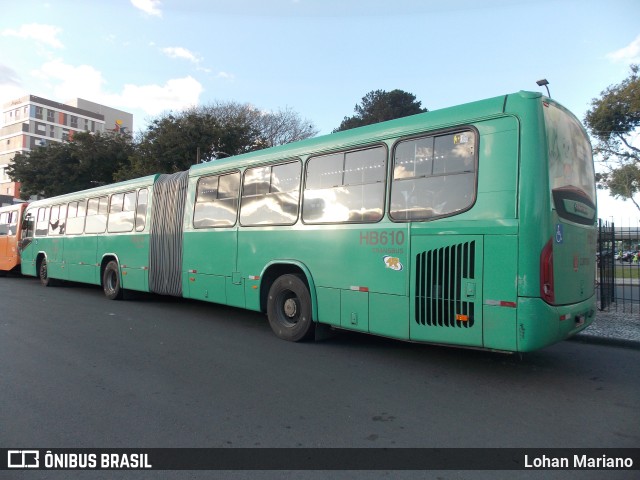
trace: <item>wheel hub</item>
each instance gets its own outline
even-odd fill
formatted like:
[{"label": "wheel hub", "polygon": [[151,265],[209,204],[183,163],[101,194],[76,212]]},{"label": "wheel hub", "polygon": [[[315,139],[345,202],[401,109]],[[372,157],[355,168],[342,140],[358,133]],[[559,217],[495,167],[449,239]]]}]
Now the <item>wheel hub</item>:
[{"label": "wheel hub", "polygon": [[297,311],[297,304],[295,300],[296,299],[290,298],[292,299],[287,299],[284,303],[284,312],[287,317],[292,318],[296,315]]}]

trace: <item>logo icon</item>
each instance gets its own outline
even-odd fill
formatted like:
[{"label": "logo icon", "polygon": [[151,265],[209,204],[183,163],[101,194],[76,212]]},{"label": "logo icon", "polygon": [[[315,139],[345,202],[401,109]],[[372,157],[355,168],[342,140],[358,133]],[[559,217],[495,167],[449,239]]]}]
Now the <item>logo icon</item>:
[{"label": "logo icon", "polygon": [[388,268],[396,271],[400,271],[404,268],[398,257],[386,256],[383,259],[387,269]]},{"label": "logo icon", "polygon": [[7,457],[7,464],[8,468],[39,468],[39,450],[8,450]]}]

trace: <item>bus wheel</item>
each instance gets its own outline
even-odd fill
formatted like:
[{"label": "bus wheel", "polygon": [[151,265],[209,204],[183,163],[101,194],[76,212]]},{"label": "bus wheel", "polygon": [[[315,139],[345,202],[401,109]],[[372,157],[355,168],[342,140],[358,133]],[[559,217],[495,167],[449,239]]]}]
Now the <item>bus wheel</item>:
[{"label": "bus wheel", "polygon": [[267,307],[267,314],[271,328],[278,337],[285,340],[297,342],[310,337],[314,331],[314,325],[311,313],[311,299],[309,291],[305,283],[299,275],[288,274],[280,277],[274,282],[269,291]]},{"label": "bus wheel", "polygon": [[111,300],[118,300],[123,298],[123,289],[121,288],[118,264],[117,262],[112,260],[106,266],[103,273],[102,280],[103,290],[107,298]]},{"label": "bus wheel", "polygon": [[54,286],[54,280],[48,277],[48,268],[46,258],[43,257],[40,261],[38,265],[38,276],[40,280],[41,285],[47,287]]}]

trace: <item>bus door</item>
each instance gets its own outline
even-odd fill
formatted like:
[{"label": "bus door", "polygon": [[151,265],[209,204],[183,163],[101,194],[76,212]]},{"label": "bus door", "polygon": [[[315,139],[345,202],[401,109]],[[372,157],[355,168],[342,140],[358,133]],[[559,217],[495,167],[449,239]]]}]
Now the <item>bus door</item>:
[{"label": "bus door", "polygon": [[202,300],[242,307],[245,307],[243,278],[237,273],[237,252],[238,236],[237,217],[240,176],[240,172],[230,172],[225,174],[205,176],[191,181],[197,181],[194,201],[193,218],[188,218],[188,225],[192,222],[193,228],[186,232],[184,238],[184,253],[183,268],[186,272],[187,284],[185,288],[185,296]]},{"label": "bus door", "polygon": [[21,233],[20,244],[21,269],[23,274],[35,276],[36,272],[34,262],[34,245],[33,240],[36,221],[37,209],[33,209],[26,212],[23,222]]},{"label": "bus door", "polygon": [[483,346],[482,307],[482,283],[483,235],[415,235],[415,230],[411,245],[411,279],[410,294],[411,298],[410,339],[417,341],[474,346]]},{"label": "bus door", "polygon": [[8,211],[0,212],[0,271],[9,270],[8,266],[9,262],[8,254],[9,244],[9,219],[12,212]]}]

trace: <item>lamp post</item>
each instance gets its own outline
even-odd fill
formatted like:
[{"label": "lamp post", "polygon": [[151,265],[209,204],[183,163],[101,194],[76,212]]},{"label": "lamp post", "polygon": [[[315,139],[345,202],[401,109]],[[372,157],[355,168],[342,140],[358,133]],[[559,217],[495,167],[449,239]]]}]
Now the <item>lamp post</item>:
[{"label": "lamp post", "polygon": [[543,86],[546,88],[547,92],[549,98],[551,98],[548,86],[549,84],[549,82],[545,79],[541,79],[536,82],[538,86]]}]

